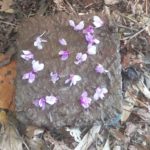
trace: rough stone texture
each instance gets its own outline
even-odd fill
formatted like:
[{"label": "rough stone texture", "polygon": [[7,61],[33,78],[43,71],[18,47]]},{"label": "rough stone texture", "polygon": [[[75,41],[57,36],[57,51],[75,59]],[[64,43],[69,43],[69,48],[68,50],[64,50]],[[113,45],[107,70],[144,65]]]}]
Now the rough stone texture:
[{"label": "rough stone texture", "polygon": [[[89,15],[80,17],[70,16],[63,14],[59,14],[55,16],[44,17],[38,16],[25,20],[19,28],[18,45],[18,68],[17,72],[18,74],[16,82],[17,89],[16,94],[16,102],[17,116],[21,122],[25,123],[35,124],[39,126],[44,126],[48,128],[60,128],[64,126],[85,126],[93,123],[94,121],[109,118],[117,112],[121,112],[122,91],[121,90],[121,71],[119,49],[119,41],[116,34],[111,32],[107,24],[107,20],[103,17],[103,18],[106,23],[102,28],[95,30],[95,36],[101,41],[97,49],[97,55],[93,56],[89,56],[86,62],[78,66],[74,64],[75,57],[77,52],[86,52],[87,45],[82,33],[74,31],[68,24],[68,20],[72,19],[78,22],[82,19],[86,21],[86,25],[92,23],[92,15]],[[34,84],[30,84],[25,80],[21,79],[23,74],[31,70],[31,62],[26,62],[20,58],[21,50],[30,49],[35,55],[36,60],[44,63],[45,67],[43,71],[39,72]],[[104,100],[94,101],[88,110],[84,110],[80,105],[79,100],[80,96],[84,90],[88,91],[90,98],[94,95],[95,90],[97,86],[107,87],[109,91]],[[47,105],[45,110],[43,112],[40,108],[36,108],[33,104],[33,100],[51,94],[58,96],[59,100],[57,104],[52,106]],[[58,52],[65,47],[62,47],[58,42],[58,38],[65,38],[68,43],[67,49],[71,52],[71,54],[68,60],[63,62],[59,59]],[[65,85],[64,82],[70,73],[79,74],[82,78],[82,82],[80,82],[75,86],[70,87],[69,85]],[[44,32],[45,30],[46,34],[42,37],[49,41],[44,46],[44,50],[38,50],[32,45],[36,37]],[[110,74],[102,75],[96,74],[94,69],[97,63],[103,64],[110,72]],[[58,71],[61,75],[61,79],[55,85],[50,81],[49,74],[52,71]]]}]

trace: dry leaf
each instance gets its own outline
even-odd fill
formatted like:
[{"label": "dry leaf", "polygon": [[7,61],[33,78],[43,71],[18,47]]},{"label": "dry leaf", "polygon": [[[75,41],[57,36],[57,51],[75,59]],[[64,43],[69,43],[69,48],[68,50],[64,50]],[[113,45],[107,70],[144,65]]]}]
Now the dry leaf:
[{"label": "dry leaf", "polygon": [[109,137],[106,141],[105,146],[104,144],[103,150],[110,150]]},{"label": "dry leaf", "polygon": [[0,11],[9,13],[13,13],[15,11],[9,7],[12,5],[13,1],[14,0],[3,0],[1,1],[0,2]]},{"label": "dry leaf", "polygon": [[87,150],[89,146],[93,143],[94,140],[95,142],[96,136],[99,132],[101,127],[100,125],[96,126],[96,125],[92,127],[89,132],[85,135],[81,141],[74,150]]},{"label": "dry leaf", "polygon": [[15,88],[14,81],[16,77],[16,63],[17,62],[13,61],[11,63],[0,68],[0,95],[1,99],[0,104],[0,108],[14,110],[15,102],[12,100],[14,100]]}]

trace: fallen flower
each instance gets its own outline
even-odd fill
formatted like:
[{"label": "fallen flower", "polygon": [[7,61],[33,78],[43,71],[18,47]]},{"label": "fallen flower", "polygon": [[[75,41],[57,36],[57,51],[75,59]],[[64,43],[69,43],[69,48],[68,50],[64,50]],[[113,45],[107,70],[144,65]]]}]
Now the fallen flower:
[{"label": "fallen flower", "polygon": [[94,32],[94,27],[91,25],[90,25],[84,29],[83,32],[85,34],[93,34]]},{"label": "fallen flower", "polygon": [[69,52],[66,50],[61,50],[59,53],[60,57],[61,55],[61,60],[63,61],[68,59],[69,55]]},{"label": "fallen flower", "polygon": [[38,99],[34,100],[33,103],[36,107],[39,107],[43,109],[41,110],[45,110],[46,104],[53,105],[57,102],[58,99],[54,96],[50,95],[52,96],[48,96]]},{"label": "fallen flower", "polygon": [[50,96],[46,96],[45,99],[47,104],[54,105],[57,101],[58,100],[57,97],[56,97],[52,95]]},{"label": "fallen flower", "polygon": [[21,58],[23,58],[23,59],[28,61],[34,58],[34,56],[32,52],[28,50],[22,50],[23,54],[21,54]]},{"label": "fallen flower", "polygon": [[95,69],[95,71],[98,73],[102,73],[100,74],[104,73],[107,73],[109,71],[105,69],[104,68],[101,64],[98,64]]},{"label": "fallen flower", "polygon": [[96,90],[96,91],[93,97],[94,97],[95,100],[102,99],[103,99],[106,93],[108,93],[108,90],[106,88],[102,88],[98,87]]},{"label": "fallen flower", "polygon": [[76,61],[74,63],[78,65],[79,64],[80,64],[85,61],[86,61],[87,57],[87,54],[77,53],[76,57]]},{"label": "fallen flower", "polygon": [[44,64],[43,63],[39,63],[39,61],[33,60],[32,62],[32,66],[33,72],[38,72],[44,69]]},{"label": "fallen flower", "polygon": [[87,34],[86,33],[85,38],[88,43],[88,44],[92,45],[95,44],[99,44],[101,42],[97,39],[93,37],[95,36],[91,34]]},{"label": "fallen flower", "polygon": [[44,69],[44,65],[42,62],[40,65],[39,61],[33,60],[32,63],[32,71],[29,72],[24,74],[22,78],[23,80],[27,79],[29,83],[33,83],[35,80],[36,74],[39,70],[40,71]]},{"label": "fallen flower", "polygon": [[40,38],[44,35],[45,31],[44,33],[39,36],[38,36],[34,42],[34,46],[38,48],[39,50],[43,49],[43,47],[42,43],[48,42],[47,41],[47,40]]},{"label": "fallen flower", "polygon": [[74,28],[75,31],[78,31],[83,30],[84,26],[84,21],[79,22],[79,24],[75,25],[75,22],[73,20],[69,20],[69,25]]},{"label": "fallen flower", "polygon": [[96,28],[97,28],[101,27],[104,23],[100,17],[98,16],[93,16],[93,23],[95,27]]},{"label": "fallen flower", "polygon": [[44,110],[46,106],[46,102],[45,98],[42,98],[34,100],[33,104],[37,107],[43,108],[41,109]]},{"label": "fallen flower", "polygon": [[88,98],[88,93],[85,91],[84,91],[81,96],[80,98],[80,102],[81,106],[85,108],[85,109],[89,107],[91,103],[92,100],[89,96]]},{"label": "fallen flower", "polygon": [[81,81],[82,78],[78,75],[73,75],[72,73],[69,78],[69,80],[68,78],[65,82],[65,84],[68,84],[70,81],[70,86],[78,84],[76,83],[80,81]]},{"label": "fallen flower", "polygon": [[56,82],[57,81],[60,79],[59,74],[55,72],[56,73],[52,72],[50,74],[51,80],[53,83],[54,85]]},{"label": "fallen flower", "polygon": [[29,83],[33,83],[35,79],[35,75],[36,76],[34,72],[30,71],[32,72],[25,73],[22,78],[24,80],[26,80],[27,79]]},{"label": "fallen flower", "polygon": [[67,45],[67,41],[63,38],[61,39],[59,39],[59,43],[62,45],[66,46]]},{"label": "fallen flower", "polygon": [[87,48],[87,53],[90,55],[96,55],[96,50],[97,52],[96,48],[96,45],[93,45],[89,44]]}]

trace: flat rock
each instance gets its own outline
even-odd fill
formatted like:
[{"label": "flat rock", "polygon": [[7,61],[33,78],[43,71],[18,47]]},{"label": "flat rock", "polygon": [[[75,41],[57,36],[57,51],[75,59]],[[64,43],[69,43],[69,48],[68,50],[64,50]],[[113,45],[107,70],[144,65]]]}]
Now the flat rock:
[{"label": "flat rock", "polygon": [[[108,25],[106,17],[102,17],[105,23],[103,27],[95,29],[95,37],[101,41],[97,46],[97,55],[89,55],[86,61],[78,66],[74,64],[75,58],[78,52],[86,53],[87,49],[87,45],[83,33],[80,31],[75,31],[69,25],[67,20],[72,19],[77,22],[84,20],[86,26],[92,23],[92,15],[78,16],[73,16],[65,14],[56,14],[58,15],[48,17],[36,16],[26,20],[19,26],[19,33],[17,41],[18,49],[17,67],[16,94],[16,106],[17,116],[20,121],[25,124],[32,124],[49,128],[60,128],[66,126],[75,126],[79,127],[91,124],[97,120],[108,119],[117,112],[121,112],[122,94],[121,85],[122,81],[121,76],[121,70],[119,48],[119,41],[116,33],[112,33]],[[20,56],[23,50],[29,50],[35,55],[35,59],[45,64],[44,70],[38,72],[35,81],[31,84],[26,81],[28,80],[21,80],[24,73],[31,71],[31,61],[25,61]],[[58,97],[58,102],[52,106],[47,104],[45,110],[35,107],[33,103],[34,100],[52,94]],[[81,95],[84,90],[86,90],[92,99],[92,103],[88,109],[86,110],[81,106],[79,100]],[[107,87],[108,91],[103,100],[94,101],[93,97],[95,90],[98,86],[103,87]],[[70,74],[77,74],[82,77],[82,81],[71,87],[67,84],[63,84]],[[44,31],[45,33],[43,36],[48,42],[44,44],[43,50],[38,50],[33,44],[37,36],[41,35]],[[62,49],[68,49],[71,53],[69,57],[66,61],[61,61],[58,52]],[[98,63],[102,64],[110,72],[106,74],[99,74],[95,72],[95,68]],[[55,72],[55,71],[59,73],[61,77],[54,85],[50,79],[50,72]],[[67,40],[68,44],[67,46],[61,46],[58,41],[61,37]]]}]

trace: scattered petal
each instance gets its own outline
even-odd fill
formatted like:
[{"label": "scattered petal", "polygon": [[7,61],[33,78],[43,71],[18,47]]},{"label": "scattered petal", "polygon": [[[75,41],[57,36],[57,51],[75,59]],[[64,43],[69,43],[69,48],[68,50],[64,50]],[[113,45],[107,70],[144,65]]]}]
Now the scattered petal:
[{"label": "scattered petal", "polygon": [[43,49],[43,47],[42,43],[44,43],[48,41],[42,38],[40,37],[42,37],[44,33],[42,34],[36,38],[36,40],[34,42],[34,46],[38,48],[39,50]]},{"label": "scattered petal", "polygon": [[75,22],[73,20],[69,20],[69,24],[71,27],[75,27]]},{"label": "scattered petal", "polygon": [[96,55],[96,51],[98,51],[96,49],[96,45],[90,45],[89,43],[87,53],[90,55]]},{"label": "scattered petal", "polygon": [[52,96],[47,96],[45,97],[46,103],[51,104],[49,105],[54,105],[57,101],[58,100],[57,97],[50,95]]},{"label": "scattered petal", "polygon": [[89,96],[88,98],[88,93],[85,91],[84,91],[81,96],[80,98],[80,102],[81,106],[85,108],[85,109],[89,107],[91,103],[92,100]]},{"label": "scattered petal", "polygon": [[73,75],[71,74],[69,79],[66,80],[65,83],[66,84],[70,82],[70,86],[78,84],[76,83],[80,81],[81,81],[82,78],[78,75]]},{"label": "scattered petal", "polygon": [[94,32],[94,27],[91,25],[90,25],[82,31],[84,32],[82,33],[87,34],[93,34]]},{"label": "scattered petal", "polygon": [[103,99],[106,93],[108,93],[108,90],[106,88],[102,88],[98,87],[96,90],[96,91],[93,97],[94,97],[95,100],[102,99]]},{"label": "scattered petal", "polygon": [[23,54],[21,54],[21,58],[23,58],[25,60],[29,61],[29,60],[34,58],[34,56],[32,52],[28,50],[23,50],[23,52],[22,50]]},{"label": "scattered petal", "polygon": [[32,63],[32,67],[34,72],[36,72],[40,71],[44,69],[44,64],[43,63],[39,63],[39,61],[33,60]]},{"label": "scattered petal", "polygon": [[69,55],[69,52],[66,50],[61,50],[59,53],[60,57],[61,55],[61,60],[63,61],[68,59]]},{"label": "scattered petal", "polygon": [[95,71],[98,73],[102,73],[100,74],[104,73],[107,73],[108,71],[109,70],[105,70],[103,66],[100,64],[98,64],[95,69]]},{"label": "scattered petal", "polygon": [[44,110],[46,106],[46,102],[45,98],[41,98],[40,100],[39,98],[39,107],[43,108],[41,109]]},{"label": "scattered petal", "polygon": [[67,41],[63,38],[59,40],[59,43],[62,45],[66,46],[67,45]]},{"label": "scattered petal", "polygon": [[79,22],[79,24],[75,25],[75,22],[73,20],[69,20],[69,25],[74,28],[75,31],[78,31],[83,30],[84,26],[84,21]]},{"label": "scattered petal", "polygon": [[74,63],[78,65],[79,64],[80,64],[85,61],[86,61],[87,57],[87,54],[77,53],[76,57],[76,61]]},{"label": "scattered petal", "polygon": [[78,31],[83,30],[84,26],[84,21],[80,21],[82,22],[78,22],[80,23],[74,27],[74,30]]},{"label": "scattered petal", "polygon": [[104,23],[99,16],[94,16],[93,19],[93,23],[95,27],[96,28],[97,28],[101,27]]},{"label": "scattered petal", "polygon": [[57,81],[60,79],[59,74],[55,72],[56,73],[52,72],[50,74],[51,80],[53,83],[54,85],[56,82]]},{"label": "scattered petal", "polygon": [[22,78],[24,80],[26,80],[27,79],[29,83],[33,83],[35,79],[35,72],[34,74],[31,70],[31,72],[25,73]]}]

